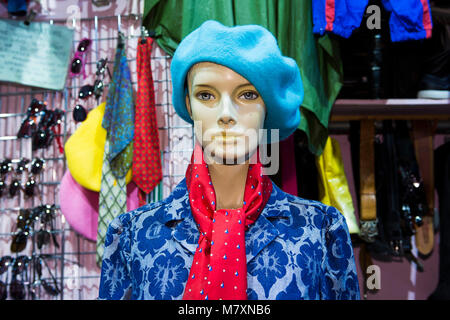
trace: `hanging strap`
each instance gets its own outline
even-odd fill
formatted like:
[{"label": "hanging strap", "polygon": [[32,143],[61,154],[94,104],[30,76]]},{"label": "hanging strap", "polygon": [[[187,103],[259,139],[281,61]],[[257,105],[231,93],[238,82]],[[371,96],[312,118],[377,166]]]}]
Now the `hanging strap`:
[{"label": "hanging strap", "polygon": [[360,228],[361,230],[360,237],[367,242],[374,242],[375,238],[378,233],[377,228],[376,201],[375,182],[374,159],[374,137],[375,133],[374,122],[373,120],[361,120],[360,127],[360,197]]},{"label": "hanging strap", "polygon": [[424,255],[428,255],[432,251],[434,244],[434,231],[433,227],[434,211],[434,166],[433,168],[434,154],[433,137],[436,125],[435,122],[428,120],[414,120],[412,123],[412,128],[414,140],[414,145],[421,178],[422,178],[427,198],[428,208],[427,212],[428,214],[423,217],[423,224],[420,226],[416,226],[416,234],[415,238],[416,246],[419,252]]}]

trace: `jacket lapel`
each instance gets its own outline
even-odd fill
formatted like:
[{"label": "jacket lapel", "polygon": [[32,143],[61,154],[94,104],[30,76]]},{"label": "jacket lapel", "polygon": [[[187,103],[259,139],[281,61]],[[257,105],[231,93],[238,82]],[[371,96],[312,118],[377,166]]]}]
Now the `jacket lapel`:
[{"label": "jacket lapel", "polygon": [[272,182],[273,187],[271,195],[263,211],[254,224],[250,225],[249,229],[246,233],[246,250],[247,264],[262,250],[284,232],[282,228],[278,227],[280,224],[274,224],[275,221],[281,219],[289,219],[290,215],[290,211],[286,193],[280,189]]},{"label": "jacket lapel", "polygon": [[189,194],[186,185],[185,177],[176,187],[167,200],[168,205],[166,208],[166,215],[168,218],[165,225],[173,228],[172,236],[174,240],[178,242],[181,246],[192,254],[194,254],[197,247],[199,237],[199,233],[197,225],[192,215],[189,202]]}]

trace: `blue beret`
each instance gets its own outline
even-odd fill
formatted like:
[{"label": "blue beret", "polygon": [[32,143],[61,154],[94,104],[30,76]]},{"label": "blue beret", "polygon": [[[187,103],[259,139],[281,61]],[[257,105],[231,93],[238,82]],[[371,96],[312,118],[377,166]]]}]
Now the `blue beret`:
[{"label": "blue beret", "polygon": [[[186,82],[187,73],[193,65],[202,62],[211,62],[228,67],[248,80],[259,92],[266,106],[267,113],[264,125],[264,129],[279,129],[279,140],[285,139],[294,132],[300,122],[300,106],[303,100],[304,92],[299,68],[293,59],[283,56],[278,46],[275,37],[266,29],[257,25],[247,25],[231,27],[227,27],[216,21],[209,20],[205,22],[198,28],[185,37],[176,49],[171,64],[172,86],[173,84],[172,102],[177,114],[188,123],[193,123],[187,110],[185,99],[187,93]],[[269,142],[277,142],[270,138],[269,131]]]}]

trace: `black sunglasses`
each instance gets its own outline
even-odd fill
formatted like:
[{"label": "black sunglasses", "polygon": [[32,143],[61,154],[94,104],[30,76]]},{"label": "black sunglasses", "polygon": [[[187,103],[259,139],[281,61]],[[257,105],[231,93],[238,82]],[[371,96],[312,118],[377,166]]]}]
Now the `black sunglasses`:
[{"label": "black sunglasses", "polygon": [[17,134],[17,138],[30,138],[34,134],[37,129],[37,118],[40,114],[46,107],[46,103],[33,98],[27,110],[26,115],[22,122]]},{"label": "black sunglasses", "polygon": [[[33,272],[34,278],[37,273],[38,279],[34,279],[33,283],[35,284],[36,283],[40,284],[49,295],[56,296],[61,293],[60,292],[60,288],[59,290],[56,279],[53,275],[50,268],[47,263],[45,259],[45,255],[39,255],[34,257],[33,262]],[[51,284],[45,279],[43,279],[42,274],[42,262],[45,262],[44,263],[47,268],[48,274],[50,275],[53,284]]]},{"label": "black sunglasses", "polygon": [[29,235],[34,231],[35,222],[40,221],[40,228],[36,233],[37,248],[40,249],[45,245],[49,244],[51,239],[56,249],[60,247],[55,234],[55,227],[56,209],[55,205],[41,205],[32,209],[21,209],[17,218],[16,227],[16,232],[13,237],[10,248],[11,252],[20,252],[25,249]]},{"label": "black sunglasses", "polygon": [[[18,163],[15,171],[17,175],[21,174],[26,170],[28,166],[30,167],[31,176],[29,176],[24,186],[21,186],[20,179],[16,178],[13,179],[8,187],[5,181],[4,182],[4,177],[0,178],[0,198],[4,195],[5,190],[8,189],[9,196],[12,198],[16,196],[22,189],[26,197],[31,197],[36,195],[37,185],[34,175],[36,175],[40,173],[44,167],[45,161],[39,158],[34,159],[30,165],[28,165],[29,161],[28,159],[23,158]],[[11,166],[5,163],[5,168],[2,172],[12,171]],[[11,162],[6,160],[3,162]],[[10,169],[6,169],[7,165]]]},{"label": "black sunglasses", "polygon": [[0,175],[3,176],[4,176],[9,173],[13,169],[12,165],[12,161],[10,159],[6,159],[2,161],[0,165]]},{"label": "black sunglasses", "polygon": [[49,147],[53,141],[55,137],[55,131],[52,129],[56,126],[62,123],[62,119],[65,113],[64,111],[57,109],[53,110],[45,110],[44,115],[42,116],[38,126],[38,128],[32,136],[32,147],[33,151],[38,149],[45,148]]},{"label": "black sunglasses", "polygon": [[[12,279],[9,286],[10,295],[12,299],[17,300],[24,300],[26,297],[26,289],[25,285],[28,281],[28,266],[31,259],[28,257],[23,255],[15,258],[12,264]],[[19,281],[18,276],[20,276],[20,280]]]}]

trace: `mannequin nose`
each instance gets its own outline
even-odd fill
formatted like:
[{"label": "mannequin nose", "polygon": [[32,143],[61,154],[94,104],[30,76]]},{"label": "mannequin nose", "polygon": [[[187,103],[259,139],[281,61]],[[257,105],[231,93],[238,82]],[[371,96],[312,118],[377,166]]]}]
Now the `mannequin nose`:
[{"label": "mannequin nose", "polygon": [[230,116],[222,116],[218,119],[218,123],[220,126],[227,127],[235,125],[236,122],[235,119]]},{"label": "mannequin nose", "polygon": [[232,100],[228,97],[223,97],[223,99],[221,102],[222,106],[222,111],[218,119],[218,122],[219,126],[224,127],[230,127],[235,125],[236,124],[236,120],[233,116],[232,112],[233,108]]}]

